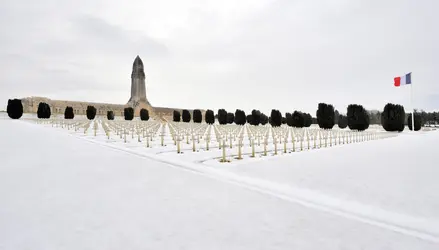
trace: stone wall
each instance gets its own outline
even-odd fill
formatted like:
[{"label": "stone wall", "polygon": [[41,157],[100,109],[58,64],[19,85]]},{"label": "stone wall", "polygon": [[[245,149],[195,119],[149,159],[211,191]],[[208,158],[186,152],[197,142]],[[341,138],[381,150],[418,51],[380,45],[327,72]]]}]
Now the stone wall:
[{"label": "stone wall", "polygon": [[[65,108],[68,106],[72,107],[75,115],[85,115],[86,113],[87,106],[93,106],[96,108],[98,116],[106,116],[107,111],[113,111],[116,116],[123,116],[124,112],[124,108],[131,106],[127,104],[109,104],[105,103],[83,102],[75,101],[53,100],[43,97],[28,97],[26,98],[22,98],[23,109],[25,113],[37,113],[39,102],[45,102],[50,106],[52,114],[64,114]],[[179,108],[177,109],[171,108],[157,107],[153,107],[148,103],[138,103],[134,109],[135,111],[135,116],[138,117],[142,108],[144,108],[148,110],[151,117],[156,116],[162,117],[166,117],[168,120],[172,120],[174,110],[183,111]],[[204,119],[205,110],[201,110]],[[192,110],[189,110],[192,116]]]}]

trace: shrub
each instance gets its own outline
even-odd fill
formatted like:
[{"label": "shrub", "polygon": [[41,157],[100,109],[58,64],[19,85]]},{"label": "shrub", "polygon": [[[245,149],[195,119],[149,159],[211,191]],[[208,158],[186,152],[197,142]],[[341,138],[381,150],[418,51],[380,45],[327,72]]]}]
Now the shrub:
[{"label": "shrub", "polygon": [[281,123],[284,124],[286,124],[286,117],[282,117],[281,119]]},{"label": "shrub", "polygon": [[182,121],[186,123],[189,123],[191,120],[191,115],[189,111],[185,109],[185,110],[182,111]]},{"label": "shrub", "polygon": [[12,119],[19,119],[22,117],[23,113],[23,108],[22,101],[19,99],[9,99],[8,102],[7,108],[7,112],[8,116]]},{"label": "shrub", "polygon": [[41,102],[40,102],[38,106],[37,115],[38,118],[42,119],[46,119],[50,118],[51,114],[51,110],[49,105],[47,103]]},{"label": "shrub", "polygon": [[318,105],[318,109],[316,113],[317,118],[317,122],[320,128],[327,129],[332,129],[335,123],[334,121],[335,117],[334,118],[335,114],[334,108],[332,105],[324,103],[319,103]]},{"label": "shrub", "polygon": [[74,119],[74,115],[73,108],[68,106],[65,108],[64,117],[66,119]]},{"label": "shrub", "polygon": [[253,118],[251,114],[250,114],[246,116],[246,119],[247,123],[250,123],[248,124],[253,125]]},{"label": "shrub", "polygon": [[[415,116],[414,123],[414,129],[415,131],[419,131],[421,129],[422,125],[422,118],[420,113],[414,113],[414,118]],[[408,117],[407,121],[409,129],[412,130],[412,114],[409,114]]]},{"label": "shrub", "polygon": [[86,113],[87,119],[92,120],[95,118],[96,114],[96,108],[93,106],[87,106]]},{"label": "shrub", "polygon": [[362,105],[352,104],[350,104],[347,109],[347,113],[348,127],[352,130],[356,130],[363,131],[367,129],[369,127],[370,121],[369,113],[366,110]]},{"label": "shrub", "polygon": [[261,122],[261,112],[258,110],[253,109],[251,113],[252,117],[252,121],[251,125],[253,125],[258,126]]},{"label": "shrub", "polygon": [[246,115],[244,111],[239,109],[238,108],[235,112],[234,119],[235,124],[240,125],[245,125],[247,120],[246,119]]},{"label": "shrub", "polygon": [[233,113],[227,113],[227,123],[229,124],[233,124],[234,122],[234,120],[235,118]]},{"label": "shrub", "polygon": [[176,122],[180,122],[181,120],[181,115],[179,111],[175,110],[173,112],[173,121]]},{"label": "shrub", "polygon": [[282,125],[282,116],[279,110],[272,109],[270,118],[270,125],[274,127],[278,127]]},{"label": "shrub", "polygon": [[307,113],[304,113],[304,127],[310,127],[312,124],[312,119],[313,119],[311,115],[312,114]]},{"label": "shrub", "polygon": [[303,113],[298,111],[294,111],[293,115],[292,113],[293,127],[296,127],[300,128],[304,127],[305,123],[305,118]]},{"label": "shrub", "polygon": [[227,124],[227,111],[224,109],[219,109],[218,112],[218,120],[219,124],[223,125],[226,124]]},{"label": "shrub", "polygon": [[381,124],[386,131],[397,131],[401,132],[404,130],[405,126],[405,118],[406,116],[404,108],[402,105],[401,105],[390,103],[386,104],[382,113],[381,114]]},{"label": "shrub", "polygon": [[347,117],[343,115],[339,115],[338,120],[338,127],[341,129],[345,129],[348,125],[348,121]]},{"label": "shrub", "polygon": [[193,112],[193,122],[196,123],[201,123],[202,121],[202,113],[199,109],[195,109]]},{"label": "shrub", "polygon": [[207,110],[205,114],[205,122],[208,124],[214,124],[215,122],[215,116],[213,111],[211,110]]},{"label": "shrub", "polygon": [[127,120],[133,120],[134,118],[134,109],[131,107],[128,107],[124,108],[124,119]]},{"label": "shrub", "polygon": [[140,111],[140,119],[143,121],[148,121],[150,117],[149,115],[149,111],[146,109],[142,108]]},{"label": "shrub", "polygon": [[112,111],[107,111],[107,119],[110,120],[114,120],[114,112]]},{"label": "shrub", "polygon": [[260,124],[262,125],[266,125],[269,121],[268,115],[267,117],[265,114],[261,113],[260,116]]}]

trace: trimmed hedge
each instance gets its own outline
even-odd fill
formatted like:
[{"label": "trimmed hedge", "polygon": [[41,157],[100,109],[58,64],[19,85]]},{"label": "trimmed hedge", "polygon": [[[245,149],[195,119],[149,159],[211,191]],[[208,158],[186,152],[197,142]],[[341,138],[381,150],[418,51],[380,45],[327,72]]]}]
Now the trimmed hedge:
[{"label": "trimmed hedge", "polygon": [[19,99],[8,99],[7,110],[7,112],[8,116],[12,119],[19,119],[22,117],[23,113],[23,108],[22,101]]},{"label": "trimmed hedge", "polygon": [[150,117],[149,115],[149,111],[146,109],[142,108],[140,111],[140,119],[143,121],[148,121]]},{"label": "trimmed hedge", "polygon": [[176,122],[180,122],[181,120],[181,115],[179,111],[175,110],[173,112],[173,121]]},{"label": "trimmed hedge", "polygon": [[320,128],[327,129],[332,129],[335,123],[335,114],[334,107],[330,104],[323,103],[319,103],[318,105],[318,109],[316,113],[317,118],[317,122]]},{"label": "trimmed hedge", "polygon": [[65,109],[64,116],[65,119],[74,119],[74,112],[72,107],[67,106]]},{"label": "trimmed hedge", "polygon": [[[385,131],[397,131],[401,132],[404,130],[405,126],[405,120],[406,114],[403,106],[401,105],[390,103],[386,104],[382,113],[381,114],[381,124]],[[416,122],[416,117],[415,120]]]},{"label": "trimmed hedge", "polygon": [[189,123],[191,120],[191,115],[189,111],[185,109],[182,112],[182,121],[186,123]]},{"label": "trimmed hedge", "polygon": [[362,131],[366,130],[369,126],[370,120],[369,114],[366,110],[362,105],[352,104],[350,104],[347,109],[347,111],[348,127],[352,130],[357,130]]},{"label": "trimmed hedge", "polygon": [[193,122],[196,123],[201,123],[202,121],[202,113],[199,109],[195,109],[193,112]]},{"label": "trimmed hedge", "polygon": [[92,120],[95,118],[96,114],[96,108],[93,106],[87,106],[86,114],[87,118],[87,119]]},{"label": "trimmed hedge", "polygon": [[134,109],[131,107],[128,107],[124,108],[124,119],[127,120],[133,120],[134,118]]},{"label": "trimmed hedge", "polygon": [[339,115],[338,120],[338,127],[341,129],[345,129],[348,125],[348,121],[347,117],[343,115]]},{"label": "trimmed hedge", "polygon": [[110,120],[114,120],[114,112],[112,111],[107,111],[107,119]]},{"label": "trimmed hedge", "polygon": [[215,122],[215,116],[213,110],[210,110],[208,109],[205,114],[205,122],[208,124],[214,124]]},{"label": "trimmed hedge", "polygon": [[51,111],[50,107],[47,103],[41,102],[40,102],[38,106],[37,115],[38,118],[43,119],[49,119],[51,115]]}]

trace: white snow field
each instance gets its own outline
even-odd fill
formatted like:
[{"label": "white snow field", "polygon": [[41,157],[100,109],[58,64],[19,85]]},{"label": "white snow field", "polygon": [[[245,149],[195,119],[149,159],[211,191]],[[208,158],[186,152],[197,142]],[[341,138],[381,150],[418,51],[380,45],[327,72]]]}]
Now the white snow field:
[{"label": "white snow field", "polygon": [[[161,146],[160,137],[155,137],[147,149],[145,138],[128,135],[126,144],[116,133],[107,138],[101,122],[95,137],[93,129],[83,130],[36,123],[33,119],[10,120],[3,115],[0,119],[0,249],[28,250],[139,249],[400,249],[439,249],[439,168],[437,162],[438,131],[406,132],[387,138],[293,152],[289,143],[287,153],[280,152],[284,149],[279,145],[279,154],[275,156],[270,146],[268,156],[261,156],[262,146],[257,147],[256,157],[250,159],[251,148],[247,145],[243,148],[244,160],[236,160],[228,156],[230,163],[219,163],[221,151],[213,140],[210,151],[197,144],[197,152],[192,152],[192,144],[182,143],[182,154],[176,154],[176,147],[169,134],[164,141],[166,146]],[[236,148],[226,150],[228,155],[236,153]]]}]

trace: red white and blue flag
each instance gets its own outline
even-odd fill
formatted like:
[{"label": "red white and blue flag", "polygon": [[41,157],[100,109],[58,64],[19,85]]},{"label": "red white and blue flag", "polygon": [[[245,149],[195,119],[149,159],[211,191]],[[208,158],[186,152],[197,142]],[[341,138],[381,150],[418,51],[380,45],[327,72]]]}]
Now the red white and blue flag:
[{"label": "red white and blue flag", "polygon": [[400,87],[398,86],[404,85],[411,84],[411,73],[409,73],[403,76],[395,77],[394,80],[394,86],[396,87]]}]

